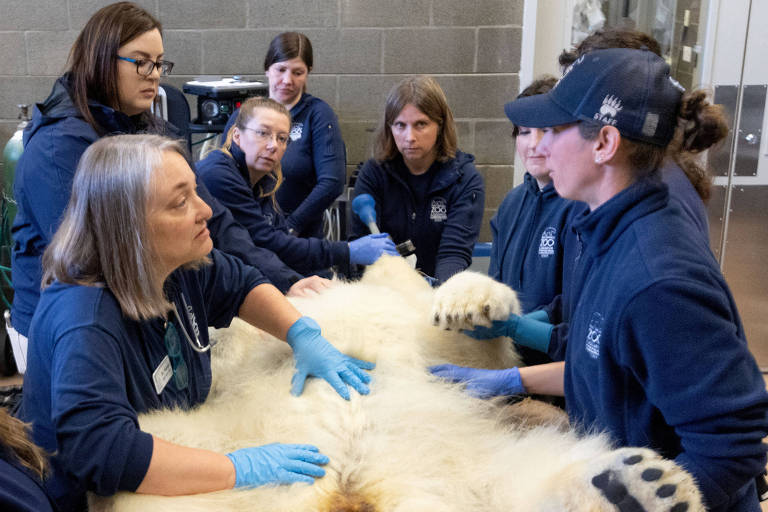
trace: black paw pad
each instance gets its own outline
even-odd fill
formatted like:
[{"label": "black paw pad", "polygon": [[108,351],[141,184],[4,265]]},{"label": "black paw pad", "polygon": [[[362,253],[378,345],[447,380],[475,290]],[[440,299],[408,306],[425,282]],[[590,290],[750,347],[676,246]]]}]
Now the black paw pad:
[{"label": "black paw pad", "polygon": [[643,471],[641,475],[642,479],[648,482],[659,480],[663,474],[662,470],[655,468],[650,468]]},{"label": "black paw pad", "polygon": [[439,313],[438,315],[437,312],[434,316],[434,324],[438,324],[440,319]]},{"label": "black paw pad", "polygon": [[670,484],[663,485],[657,490],[656,495],[661,498],[666,498],[671,496],[675,493],[676,489],[676,485]]},{"label": "black paw pad", "polygon": [[642,455],[634,455],[624,459],[623,463],[626,465],[633,465],[638,463],[642,461],[643,459]]},{"label": "black paw pad", "polygon": [[686,502],[682,502],[673,506],[670,510],[670,512],[686,512],[689,508],[689,504]]},{"label": "black paw pad", "polygon": [[600,489],[605,498],[611,503],[616,506],[620,512],[645,512],[645,510],[635,497],[629,494],[627,489],[616,477],[615,473],[609,470],[603,472],[592,478],[592,483],[596,488]]}]

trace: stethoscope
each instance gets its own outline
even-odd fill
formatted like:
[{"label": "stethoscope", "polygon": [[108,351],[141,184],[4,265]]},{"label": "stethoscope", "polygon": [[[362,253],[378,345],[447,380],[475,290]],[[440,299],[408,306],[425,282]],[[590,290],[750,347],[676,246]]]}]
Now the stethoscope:
[{"label": "stethoscope", "polygon": [[[195,341],[193,342],[183,322],[177,309],[176,304],[172,302],[173,311],[177,319],[179,325],[183,333],[185,338],[191,347],[198,353],[204,353],[210,350],[215,343],[209,342],[207,346],[203,346],[199,339],[197,331],[194,331]],[[189,315],[189,309],[183,292],[180,292],[181,298],[188,322],[192,325],[193,322]]]}]

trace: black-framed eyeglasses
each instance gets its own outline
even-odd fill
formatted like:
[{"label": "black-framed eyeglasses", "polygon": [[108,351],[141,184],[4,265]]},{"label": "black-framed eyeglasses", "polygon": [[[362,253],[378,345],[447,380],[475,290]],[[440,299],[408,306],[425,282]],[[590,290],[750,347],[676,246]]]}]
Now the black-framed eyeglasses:
[{"label": "black-framed eyeglasses", "polygon": [[173,372],[173,378],[176,389],[180,391],[187,388],[189,379],[187,365],[181,352],[181,344],[179,334],[172,321],[167,321],[164,337],[164,344],[168,355],[170,359]]},{"label": "black-framed eyeglasses", "polygon": [[118,55],[117,58],[124,61],[130,62],[135,64],[137,73],[142,76],[147,76],[151,75],[154,69],[157,68],[160,76],[166,76],[171,73],[174,66],[174,62],[163,60],[155,62],[149,59],[136,59],[124,57]]},{"label": "black-framed eyeglasses", "polygon": [[251,128],[246,126],[244,130],[249,130],[254,133],[257,139],[261,141],[266,142],[274,139],[278,145],[282,146],[286,146],[290,143],[290,138],[288,134],[282,133],[274,133],[268,130],[257,128]]}]

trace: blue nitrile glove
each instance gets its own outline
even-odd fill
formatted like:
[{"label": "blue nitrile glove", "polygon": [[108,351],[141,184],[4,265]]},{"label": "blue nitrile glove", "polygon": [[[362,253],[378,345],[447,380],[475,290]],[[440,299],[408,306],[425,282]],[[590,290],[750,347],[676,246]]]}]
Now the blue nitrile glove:
[{"label": "blue nitrile glove", "polygon": [[523,318],[534,320],[547,323],[551,323],[547,311],[544,309],[541,309],[522,315]]},{"label": "blue nitrile glove", "polygon": [[369,388],[365,385],[372,379],[364,370],[371,370],[376,366],[372,363],[353,358],[343,354],[322,337],[319,325],[311,318],[304,316],[296,321],[289,329],[287,335],[287,342],[293,349],[296,371],[292,379],[291,394],[298,396],[303,392],[304,385],[308,375],[323,378],[344,398],[349,400],[350,396],[347,385],[352,386],[359,394],[369,394]]},{"label": "blue nitrile glove", "polygon": [[546,353],[548,349],[553,328],[553,324],[519,316],[514,313],[510,315],[506,321],[493,321],[491,327],[477,326],[472,330],[463,330],[464,334],[476,339],[485,340],[505,336],[511,338],[518,344]]},{"label": "blue nitrile glove", "polygon": [[350,260],[350,264],[371,265],[383,254],[398,256],[399,254],[394,243],[385,232],[376,234],[371,234],[349,242]]},{"label": "blue nitrile glove", "polygon": [[436,287],[439,285],[439,281],[435,278],[425,274],[422,274],[422,276],[427,282],[431,287]]},{"label": "blue nitrile glove", "polygon": [[428,368],[431,373],[441,378],[454,382],[466,382],[466,390],[472,395],[479,398],[487,398],[495,396],[525,394],[526,390],[522,383],[520,373],[517,367],[500,370],[494,370],[463,367],[450,364],[442,364]]},{"label": "blue nitrile glove", "polygon": [[274,443],[262,446],[244,448],[226,455],[235,467],[236,478],[235,487],[255,487],[270,484],[290,484],[299,482],[314,483],[314,477],[321,477],[325,475],[324,469],[318,466],[329,463],[328,457],[320,453],[317,447],[311,445]]}]

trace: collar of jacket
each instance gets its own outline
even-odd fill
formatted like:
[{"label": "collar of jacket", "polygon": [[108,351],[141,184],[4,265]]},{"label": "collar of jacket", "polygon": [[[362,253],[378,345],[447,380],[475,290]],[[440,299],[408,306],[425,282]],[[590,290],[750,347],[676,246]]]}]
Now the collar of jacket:
[{"label": "collar of jacket", "polygon": [[[445,162],[435,161],[427,171],[429,173],[434,173],[435,175],[428,193],[433,193],[450,187],[455,183],[461,182],[465,173],[464,166],[474,161],[473,155],[457,151],[455,158],[449,160]],[[386,172],[393,176],[401,183],[405,186],[407,186],[402,172],[408,172],[407,167],[400,153],[394,159],[384,162],[382,165]]]},{"label": "collar of jacket", "polygon": [[530,173],[526,172],[524,176],[524,181],[525,185],[529,190],[534,195],[542,194],[543,197],[547,199],[558,195],[551,180],[543,188],[539,188],[539,185],[537,181]]},{"label": "collar of jacket", "polygon": [[667,186],[654,175],[637,181],[613,197],[593,211],[586,209],[574,219],[573,229],[576,233],[581,235],[586,244],[586,248],[595,255],[599,255],[608,250],[611,246],[632,223],[641,218],[665,207],[668,203],[669,195]]},{"label": "collar of jacket", "polygon": [[303,92],[300,99],[290,110],[290,115],[292,120],[299,116],[309,105],[310,101],[313,97],[309,93]]}]

